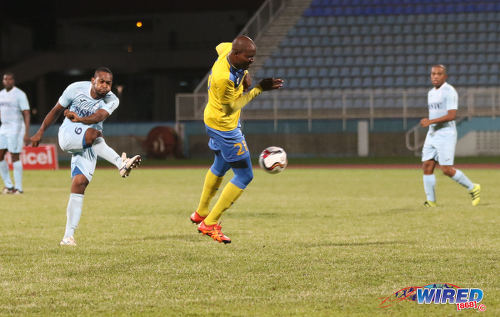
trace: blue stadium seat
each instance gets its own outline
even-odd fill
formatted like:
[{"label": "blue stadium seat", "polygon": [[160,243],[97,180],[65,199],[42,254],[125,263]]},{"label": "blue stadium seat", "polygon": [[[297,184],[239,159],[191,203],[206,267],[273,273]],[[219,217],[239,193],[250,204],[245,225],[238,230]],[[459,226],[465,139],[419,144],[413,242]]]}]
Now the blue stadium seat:
[{"label": "blue stadium seat", "polygon": [[339,76],[339,69],[336,67],[330,67],[329,70],[328,76],[331,77],[335,77]]},{"label": "blue stadium seat", "polygon": [[338,77],[334,77],[336,78],[331,78],[330,83],[330,87],[333,88],[339,88],[341,84],[340,78]]},{"label": "blue stadium seat", "polygon": [[[321,80],[321,84],[320,82],[319,87],[323,88],[327,88],[330,87],[330,78],[322,78]],[[318,87],[318,85],[310,85],[313,87]]]},{"label": "blue stadium seat", "polygon": [[372,86],[372,78],[370,77],[363,77],[363,79],[362,86],[366,88],[371,88]]},{"label": "blue stadium seat", "polygon": [[297,69],[293,67],[289,67],[291,68],[287,68],[286,73],[286,77],[288,78],[292,77],[296,77],[297,73]]},{"label": "blue stadium seat", "polygon": [[325,67],[321,67],[320,66],[319,71],[317,76],[321,78],[326,77],[328,77],[329,69]]},{"label": "blue stadium seat", "polygon": [[309,67],[307,72],[307,76],[305,76],[310,78],[313,77],[317,77],[318,75],[318,71],[317,69],[313,67]]}]

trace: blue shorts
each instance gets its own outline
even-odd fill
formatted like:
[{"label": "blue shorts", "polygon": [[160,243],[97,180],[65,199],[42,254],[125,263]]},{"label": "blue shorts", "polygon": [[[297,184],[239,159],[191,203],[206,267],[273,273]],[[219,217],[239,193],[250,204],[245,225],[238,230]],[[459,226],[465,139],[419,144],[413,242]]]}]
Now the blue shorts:
[{"label": "blue shorts", "polygon": [[234,162],[242,160],[250,157],[250,155],[244,136],[239,128],[229,131],[222,131],[216,130],[206,126],[206,129],[210,139],[208,143],[209,148],[215,151],[220,151],[221,154],[224,160],[228,162]]}]

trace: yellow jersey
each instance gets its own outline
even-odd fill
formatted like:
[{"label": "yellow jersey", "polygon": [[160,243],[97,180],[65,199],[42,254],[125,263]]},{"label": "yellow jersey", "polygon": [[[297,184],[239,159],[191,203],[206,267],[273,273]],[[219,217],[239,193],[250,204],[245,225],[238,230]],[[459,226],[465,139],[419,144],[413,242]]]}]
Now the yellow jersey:
[{"label": "yellow jersey", "polygon": [[237,69],[231,65],[228,59],[228,55],[232,48],[232,43],[221,43],[216,48],[219,57],[213,65],[208,81],[208,102],[204,111],[204,122],[210,128],[222,131],[228,131],[236,129],[238,127],[241,110],[245,105],[262,92],[262,88],[257,86],[244,95],[243,92],[243,81],[248,72],[244,70]]}]

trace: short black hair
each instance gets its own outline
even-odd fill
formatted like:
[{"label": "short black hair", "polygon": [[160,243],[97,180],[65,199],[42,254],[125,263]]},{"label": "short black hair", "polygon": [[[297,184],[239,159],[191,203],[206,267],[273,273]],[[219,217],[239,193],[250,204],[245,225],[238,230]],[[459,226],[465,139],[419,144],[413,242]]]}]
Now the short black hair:
[{"label": "short black hair", "polygon": [[13,73],[9,71],[5,72],[3,76],[11,76],[14,80],[15,78],[15,77],[14,73]]},{"label": "short black hair", "polygon": [[96,69],[94,73],[94,77],[96,77],[98,72],[103,72],[111,74],[113,77],[113,73],[112,72],[109,68],[102,66]]},{"label": "short black hair", "polygon": [[445,65],[441,64],[436,64],[432,66],[431,69],[435,67],[440,68],[442,68],[444,71],[446,75],[447,73],[447,69]]}]

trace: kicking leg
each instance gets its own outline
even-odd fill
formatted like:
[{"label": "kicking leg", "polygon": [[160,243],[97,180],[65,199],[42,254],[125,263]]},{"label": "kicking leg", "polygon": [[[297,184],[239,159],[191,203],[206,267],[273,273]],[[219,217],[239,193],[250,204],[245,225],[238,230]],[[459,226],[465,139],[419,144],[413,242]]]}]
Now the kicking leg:
[{"label": "kicking leg", "polygon": [[223,212],[231,206],[241,195],[243,191],[253,178],[252,163],[251,165],[250,157],[247,158],[240,161],[230,163],[231,166],[235,175],[231,181],[225,186],[219,198],[213,208],[205,219],[200,224],[198,227],[198,231],[213,238],[215,241],[226,243],[230,243],[231,239],[222,233],[220,224],[218,224]]},{"label": "kicking leg", "polygon": [[137,155],[131,158],[127,158],[124,152],[121,157],[112,148],[108,146],[103,137],[101,132],[92,128],[88,128],[85,134],[84,141],[84,148],[90,145],[96,154],[100,157],[106,160],[118,168],[122,177],[127,177],[130,173],[131,169],[139,166],[141,161],[141,156]]}]

